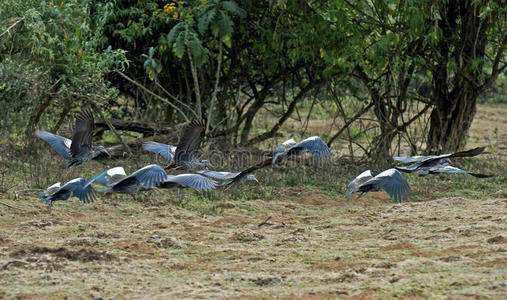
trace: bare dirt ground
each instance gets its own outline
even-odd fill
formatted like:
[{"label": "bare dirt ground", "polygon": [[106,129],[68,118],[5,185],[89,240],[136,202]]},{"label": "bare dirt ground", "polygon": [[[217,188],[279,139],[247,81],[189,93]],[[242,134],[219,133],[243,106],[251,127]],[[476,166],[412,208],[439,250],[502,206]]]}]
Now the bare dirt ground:
[{"label": "bare dirt ground", "polygon": [[[164,192],[147,193],[154,201],[136,202],[128,197],[105,198],[90,205],[81,205],[76,199],[56,203],[51,214],[46,213],[43,204],[30,197],[15,198],[12,194],[0,194],[0,201],[18,208],[0,207],[0,299],[91,299],[99,295],[107,299],[179,299],[186,298],[209,299],[391,299],[449,298],[454,299],[507,299],[507,259],[506,248],[507,200],[504,182],[499,191],[481,199],[458,197],[435,198],[427,201],[395,204],[383,193],[374,193],[355,201],[346,201],[342,195],[332,195],[315,187],[277,187],[274,199],[218,200],[216,213],[204,215],[193,210],[185,209],[159,199]],[[500,151],[505,151],[506,136],[505,113],[496,121],[472,130],[471,134],[489,135]],[[477,124],[500,110],[488,107],[478,111]],[[420,186],[414,191],[433,188]],[[238,188],[257,189],[256,185]],[[171,194],[176,197],[186,191]]]}]

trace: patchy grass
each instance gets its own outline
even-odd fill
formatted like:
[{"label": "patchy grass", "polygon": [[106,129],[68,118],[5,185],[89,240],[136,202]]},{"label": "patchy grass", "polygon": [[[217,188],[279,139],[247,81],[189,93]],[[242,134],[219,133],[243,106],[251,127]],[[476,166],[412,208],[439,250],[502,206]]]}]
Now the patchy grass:
[{"label": "patchy grass", "polygon": [[[381,171],[382,167],[362,165],[336,160],[325,166],[312,166],[290,161],[280,168],[262,170],[256,173],[263,187],[253,184],[205,193],[183,190],[157,190],[137,195],[135,200],[125,195],[102,197],[91,205],[84,205],[75,200],[55,203],[51,214],[47,213],[44,205],[35,198],[39,190],[57,180],[65,181],[78,176],[90,177],[95,171],[121,164],[131,171],[153,160],[153,156],[145,155],[136,156],[136,160],[91,162],[66,174],[57,168],[62,162],[45,148],[33,154],[41,161],[19,160],[20,153],[12,153],[9,168],[1,174],[0,245],[0,299],[89,299],[96,296],[121,299],[143,298],[156,299],[191,298],[268,299],[274,298],[293,299],[462,298],[504,299],[507,293],[506,218],[507,198],[504,147],[505,129],[498,125],[496,136],[487,134],[489,129],[473,127],[470,135],[491,138],[489,153],[476,158],[455,160],[458,165],[478,172],[498,174],[494,178],[478,179],[465,175],[432,176],[422,177],[406,175],[413,192],[410,203],[393,204],[385,193],[373,193],[351,201],[346,201],[346,183],[366,168],[373,168],[374,173]],[[480,106],[477,121],[482,118]],[[485,142],[478,137],[477,144]]]},{"label": "patchy grass", "polygon": [[[278,200],[230,200],[217,202],[215,214],[202,215],[199,209],[193,211],[166,203],[144,203],[126,199],[112,199],[108,205],[100,201],[90,205],[82,205],[74,201],[56,204],[51,215],[46,213],[42,204],[31,199],[1,200],[20,209],[4,209],[0,218],[0,225],[4,229],[0,235],[0,287],[6,298],[89,298],[99,295],[110,298],[214,298],[254,296],[265,297],[304,297],[330,295],[384,297],[405,297],[412,295],[419,297],[474,296],[500,299],[506,292],[502,282],[506,280],[505,230],[506,200],[493,198],[478,200],[456,197],[394,205],[380,192],[352,202],[318,192],[290,187]],[[157,199],[157,192],[146,194]]]}]

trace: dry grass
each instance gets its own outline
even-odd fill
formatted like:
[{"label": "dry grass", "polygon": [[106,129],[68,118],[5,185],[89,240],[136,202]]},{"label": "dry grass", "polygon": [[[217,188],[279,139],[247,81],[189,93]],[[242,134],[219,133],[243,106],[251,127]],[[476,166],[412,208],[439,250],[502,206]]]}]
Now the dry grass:
[{"label": "dry grass", "polygon": [[148,298],[157,299],[180,298],[223,298],[251,296],[262,297],[300,297],[331,298],[339,295],[355,297],[463,297],[503,298],[506,294],[507,258],[505,250],[506,199],[488,199],[478,200],[458,198],[437,199],[432,201],[394,205],[381,193],[353,202],[347,202],[340,198],[310,194],[301,189],[300,194],[280,200],[265,201],[261,199],[228,203],[219,216],[204,216],[169,205],[148,206],[130,201],[118,203],[114,206],[101,203],[85,206],[72,202],[60,203],[50,216],[27,201],[11,202],[28,211],[4,210],[0,219],[3,230],[0,236],[0,292],[6,298],[36,299],[51,298],[89,299],[99,295],[116,299]]},{"label": "dry grass", "polygon": [[[312,170],[305,170],[305,178],[287,176],[261,180],[266,184],[262,193],[256,185],[238,187],[234,190],[204,195],[189,191],[149,192],[139,196],[137,202],[123,196],[102,199],[90,205],[82,205],[76,200],[56,203],[51,214],[46,212],[43,204],[35,200],[33,191],[0,194],[0,201],[16,208],[0,205],[0,299],[89,299],[100,295],[107,299],[179,299],[184,298],[219,299],[355,299],[400,298],[503,299],[507,298],[506,211],[505,174],[481,182],[466,176],[457,177],[407,178],[414,191],[413,202],[394,205],[384,193],[374,193],[358,200],[345,201],[345,184],[357,169],[343,166],[340,172],[329,169],[326,180],[313,174]],[[471,136],[489,136],[494,153],[486,158],[501,157],[496,153],[504,153],[506,138],[505,115],[491,114],[507,107],[481,106],[479,112]],[[472,167],[489,169],[490,164],[471,163]],[[505,166],[501,163],[490,167],[505,172]],[[499,118],[487,123],[488,114]],[[272,173],[283,174],[285,168]],[[296,175],[304,171],[295,169]]]}]

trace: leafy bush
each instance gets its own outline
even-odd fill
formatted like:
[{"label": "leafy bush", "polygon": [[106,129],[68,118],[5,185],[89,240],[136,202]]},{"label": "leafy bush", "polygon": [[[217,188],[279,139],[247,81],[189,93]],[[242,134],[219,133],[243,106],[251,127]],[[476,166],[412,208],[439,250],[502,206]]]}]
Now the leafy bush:
[{"label": "leafy bush", "polygon": [[0,109],[2,113],[3,129],[9,127],[17,133],[26,128],[30,132],[36,127],[44,111],[50,107],[45,126],[52,125],[54,129],[58,129],[68,112],[87,103],[99,104],[115,93],[104,79],[104,75],[114,68],[121,68],[126,61],[123,51],[105,47],[102,32],[104,24],[113,8],[113,3],[102,4],[91,1],[62,1],[58,3],[43,1],[25,1],[19,0],[6,2],[0,12],[0,19],[7,20],[0,24],[1,39],[0,44],[0,60],[2,64],[0,71]]}]

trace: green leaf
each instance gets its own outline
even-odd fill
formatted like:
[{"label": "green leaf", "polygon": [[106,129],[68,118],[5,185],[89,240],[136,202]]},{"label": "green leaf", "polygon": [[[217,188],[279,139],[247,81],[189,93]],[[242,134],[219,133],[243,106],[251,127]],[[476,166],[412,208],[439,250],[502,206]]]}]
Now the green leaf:
[{"label": "green leaf", "polygon": [[201,34],[204,34],[207,30],[211,21],[216,17],[217,13],[217,12],[216,8],[212,8],[204,13],[205,14],[201,15],[198,21],[198,29]]},{"label": "green leaf", "polygon": [[246,17],[246,11],[241,8],[233,1],[222,1],[221,3],[220,1],[221,8],[222,7],[226,10],[232,14],[236,15],[242,18]]},{"label": "green leaf", "polygon": [[229,16],[221,12],[220,12],[218,16],[218,18],[215,29],[214,27],[213,30],[215,35],[216,35],[220,34],[222,37],[226,37],[232,35],[233,29],[233,23]]}]

